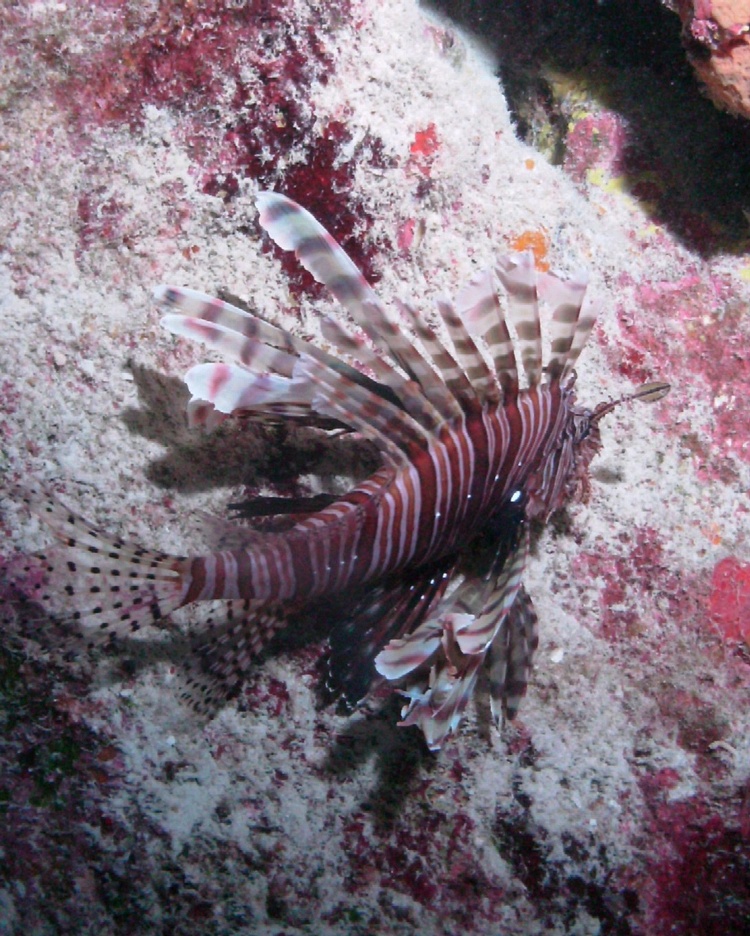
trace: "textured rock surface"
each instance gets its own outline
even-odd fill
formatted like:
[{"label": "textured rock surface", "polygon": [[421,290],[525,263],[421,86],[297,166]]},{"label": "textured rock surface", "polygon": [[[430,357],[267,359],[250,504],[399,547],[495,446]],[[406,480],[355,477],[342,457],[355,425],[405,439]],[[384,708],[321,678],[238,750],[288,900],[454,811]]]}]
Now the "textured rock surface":
[{"label": "textured rock surface", "polygon": [[683,33],[690,60],[704,85],[707,93],[716,105],[734,114],[750,119],[750,2],[746,0],[672,0],[667,4],[678,12],[683,23]]},{"label": "textured rock surface", "polygon": [[[619,4],[597,4],[579,21],[576,5],[519,2],[442,4],[454,19],[439,23],[405,0],[320,4],[309,1],[4,4],[0,13],[0,185],[0,424],[2,485],[38,478],[103,526],[165,549],[188,550],[200,542],[196,510],[223,511],[243,488],[282,491],[343,484],[342,473],[362,471],[357,445],[325,446],[312,433],[270,434],[240,430],[195,437],[184,427],[182,374],[200,353],[162,333],[148,295],[162,280],[236,295],[305,336],[318,333],[316,311],[331,307],[291,265],[263,249],[251,198],[258,185],[276,187],[304,201],[342,240],[388,300],[394,294],[424,303],[438,291],[451,291],[506,246],[532,244],[555,267],[588,266],[607,307],[579,369],[580,397],[592,404],[656,377],[673,381],[673,393],[659,405],[619,411],[605,423],[603,452],[594,463],[591,497],[541,536],[526,581],[540,615],[542,643],[532,688],[514,728],[497,734],[481,701],[440,756],[428,755],[417,732],[396,729],[398,702],[374,700],[370,709],[348,718],[316,704],[320,635],[293,634],[262,662],[238,702],[207,724],[179,704],[175,691],[181,653],[179,636],[143,640],[114,658],[63,660],[36,641],[49,622],[19,620],[8,600],[0,652],[0,933],[348,934],[746,933],[750,919],[750,547],[749,268],[743,138],[673,66],[683,55],[638,31],[644,20]],[[3,556],[40,547],[47,534],[3,499]],[[456,20],[484,38],[485,55],[455,29]]]}]

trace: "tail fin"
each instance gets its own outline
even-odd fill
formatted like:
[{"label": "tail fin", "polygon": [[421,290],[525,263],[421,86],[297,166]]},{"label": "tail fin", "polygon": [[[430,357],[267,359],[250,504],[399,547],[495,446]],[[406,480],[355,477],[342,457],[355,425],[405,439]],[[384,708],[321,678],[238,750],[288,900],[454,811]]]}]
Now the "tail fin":
[{"label": "tail fin", "polygon": [[11,497],[18,502],[22,502],[50,528],[61,544],[30,557],[21,564],[15,586],[31,599],[39,603],[54,616],[97,631],[103,636],[125,636],[138,631],[142,626],[158,624],[162,618],[181,605],[189,583],[190,560],[146,550],[97,529],[69,510],[48,492],[17,489]]}]

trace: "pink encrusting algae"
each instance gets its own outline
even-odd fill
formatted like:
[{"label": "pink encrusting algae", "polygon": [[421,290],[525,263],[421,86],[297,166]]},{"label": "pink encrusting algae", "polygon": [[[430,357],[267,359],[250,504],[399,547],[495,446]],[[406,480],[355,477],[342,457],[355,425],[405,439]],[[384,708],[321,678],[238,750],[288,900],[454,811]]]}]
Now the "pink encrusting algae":
[{"label": "pink encrusting algae", "polygon": [[[179,287],[160,287],[156,293],[167,330],[203,343],[237,363],[198,364],[187,373],[191,423],[214,425],[236,414],[262,422],[298,421],[354,430],[376,443],[383,466],[343,497],[289,507],[245,505],[246,512],[295,515],[292,528],[268,534],[238,523],[219,524],[217,550],[206,556],[176,557],[148,550],[98,531],[46,494],[21,494],[63,544],[28,561],[25,575],[45,574],[29,595],[98,635],[127,635],[195,602],[222,601],[197,649],[202,669],[191,674],[187,696],[202,709],[235,692],[259,652],[285,625],[289,614],[324,596],[339,595],[343,603],[342,622],[331,629],[328,686],[354,705],[365,697],[376,674],[395,684],[408,699],[401,724],[420,726],[431,749],[438,749],[461,721],[481,669],[486,663],[494,718],[513,717],[525,692],[538,640],[535,608],[521,583],[529,545],[529,522],[547,519],[585,486],[589,462],[599,447],[598,421],[618,404],[606,401],[591,411],[576,404],[574,367],[594,325],[599,305],[586,299],[587,275],[536,274],[532,252],[499,257],[494,268],[518,339],[512,340],[492,270],[478,274],[459,294],[455,304],[440,298],[436,304],[451,343],[447,346],[410,305],[397,303],[403,322],[394,320],[344,251],[308,212],[283,195],[263,191],[258,197],[261,226],[339,300],[368,340],[359,339],[332,317],[322,323],[323,334],[345,357],[341,359],[225,302]],[[539,297],[551,308],[549,358],[543,366]],[[669,390],[666,384],[646,384],[630,398],[656,401]],[[424,349],[420,352],[403,330],[408,322]],[[485,343],[493,369],[475,343],[472,333]]]}]

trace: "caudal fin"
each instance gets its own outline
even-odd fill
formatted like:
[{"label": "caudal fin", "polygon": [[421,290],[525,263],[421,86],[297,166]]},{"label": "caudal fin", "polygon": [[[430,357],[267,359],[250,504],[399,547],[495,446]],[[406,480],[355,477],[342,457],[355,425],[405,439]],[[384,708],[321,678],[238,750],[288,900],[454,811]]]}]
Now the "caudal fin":
[{"label": "caudal fin", "polygon": [[14,572],[16,588],[41,605],[54,617],[76,623],[86,630],[92,629],[104,636],[129,636],[145,625],[154,625],[180,605],[187,588],[190,560],[144,549],[99,530],[69,510],[52,495],[45,491],[17,489],[11,497],[18,502],[22,502],[49,527],[59,543],[49,549],[21,560]]}]

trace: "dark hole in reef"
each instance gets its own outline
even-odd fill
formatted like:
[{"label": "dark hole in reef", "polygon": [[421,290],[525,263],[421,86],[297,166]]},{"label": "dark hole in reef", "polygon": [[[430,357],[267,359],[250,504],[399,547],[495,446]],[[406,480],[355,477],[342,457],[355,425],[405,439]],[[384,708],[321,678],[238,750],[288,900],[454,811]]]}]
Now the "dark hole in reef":
[{"label": "dark hole in reef", "polygon": [[[585,84],[591,96],[622,117],[627,135],[618,169],[633,196],[642,200],[655,220],[665,225],[690,248],[706,256],[720,250],[741,250],[748,230],[744,210],[750,208],[750,123],[721,112],[703,95],[682,43],[680,18],[655,0],[596,2],[592,0],[505,0],[423,0],[424,6],[445,16],[479,39],[498,62],[497,70],[520,138],[544,150],[551,161],[564,164],[569,137],[570,108],[554,88],[559,75]],[[645,185],[643,174],[654,175],[656,184]]]}]

